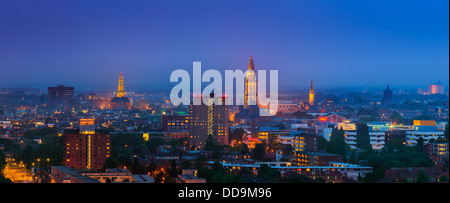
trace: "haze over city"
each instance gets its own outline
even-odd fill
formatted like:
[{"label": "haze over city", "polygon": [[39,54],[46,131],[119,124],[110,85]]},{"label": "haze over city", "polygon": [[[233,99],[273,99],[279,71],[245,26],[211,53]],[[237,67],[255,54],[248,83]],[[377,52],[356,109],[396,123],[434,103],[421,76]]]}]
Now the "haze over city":
[{"label": "haze over city", "polygon": [[2,71],[0,78],[0,87],[38,87],[43,89],[60,84],[75,86],[79,90],[116,88],[118,72],[123,72],[127,89],[170,88],[174,85],[169,82],[170,73],[178,68],[192,72],[192,61],[201,61],[203,70],[246,69],[249,55],[253,55],[256,70],[279,69],[280,87],[308,88],[311,80],[320,88],[351,87],[355,86],[384,88],[388,84],[395,88],[426,88],[426,85],[440,81],[448,88],[449,22],[448,1],[410,1],[406,2],[349,0],[351,1],[151,1],[29,1],[0,1],[0,67]]}]

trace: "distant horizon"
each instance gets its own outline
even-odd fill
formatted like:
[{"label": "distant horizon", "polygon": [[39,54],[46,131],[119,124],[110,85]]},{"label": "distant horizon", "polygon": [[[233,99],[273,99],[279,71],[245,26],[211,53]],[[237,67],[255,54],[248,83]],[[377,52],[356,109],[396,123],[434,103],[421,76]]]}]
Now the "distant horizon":
[{"label": "distant horizon", "polygon": [[[86,92],[93,91],[91,92],[100,91],[116,91],[117,87],[117,84],[110,86],[105,86],[101,87],[101,85],[96,86],[85,84],[74,84],[56,83],[51,84],[42,84],[22,85],[0,86],[0,89],[6,89],[11,88],[15,89],[26,88],[34,88],[39,89],[42,91],[46,91],[48,87],[55,87],[59,85],[74,87],[75,91]],[[388,84],[380,85],[355,85],[351,86],[347,85],[337,86],[330,86],[318,84],[314,83],[314,88],[320,92],[320,89],[324,90],[345,89],[361,89],[365,90],[382,89],[384,90]],[[173,83],[166,85],[161,85],[157,86],[153,85],[133,85],[130,87],[127,86],[126,79],[125,82],[125,91],[135,91],[158,90],[165,90],[170,91],[171,88],[177,84]],[[419,86],[415,85],[397,85],[389,84],[389,88],[396,90],[402,89],[403,90],[416,90],[421,89],[426,90],[428,85],[436,83],[431,83]],[[304,90],[309,89],[310,80],[308,82],[308,86],[304,85],[300,86],[286,85],[279,85],[279,89],[286,90],[286,89],[295,90]],[[441,82],[444,86],[445,93],[449,92],[449,85]],[[201,87],[204,87],[210,83],[203,83]]]},{"label": "distant horizon", "polygon": [[[5,83],[0,80],[0,88],[32,88],[47,89],[47,87],[52,87],[62,85],[81,88],[82,91],[87,91],[92,90],[99,91],[107,89],[113,89],[117,88],[119,74],[122,72],[124,76],[125,90],[129,86],[132,90],[159,89],[170,89],[177,84],[169,82],[170,74],[167,75],[167,82],[159,82],[146,84],[142,84],[142,82],[136,82],[126,76],[129,74],[133,75],[136,73],[131,73],[125,70],[116,73],[116,76],[108,79],[103,77],[104,80],[108,80],[109,81],[104,83],[86,82],[80,83],[69,81],[55,80],[55,82],[44,82],[10,83]],[[279,88],[289,88],[298,89],[309,88],[311,80],[314,82],[314,87],[326,89],[345,88],[385,88],[387,84],[391,87],[402,89],[412,89],[417,88],[426,89],[428,85],[435,84],[439,82],[444,85],[445,91],[449,92],[449,83],[436,76],[436,80],[421,84],[410,84],[400,83],[397,81],[388,81],[382,82],[369,79],[363,83],[359,84],[347,84],[343,83],[338,85],[326,84],[319,83],[323,78],[312,78],[308,80],[295,81],[296,84],[291,84],[279,77]],[[202,73],[209,68],[202,67]],[[281,75],[285,74],[285,71],[279,71],[280,76]],[[208,83],[204,82],[201,87],[205,87]],[[225,70],[218,70],[223,74]],[[193,72],[187,68],[188,73]],[[237,68],[241,70],[246,70],[243,68]],[[153,78],[150,75],[148,79]],[[257,72],[259,68],[255,68]],[[268,71],[269,69],[262,69]]]}]

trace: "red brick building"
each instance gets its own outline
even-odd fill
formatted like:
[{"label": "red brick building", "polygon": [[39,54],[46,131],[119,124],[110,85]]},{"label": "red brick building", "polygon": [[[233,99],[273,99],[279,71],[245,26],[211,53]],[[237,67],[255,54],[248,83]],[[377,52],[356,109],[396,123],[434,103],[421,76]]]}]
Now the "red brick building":
[{"label": "red brick building", "polygon": [[[111,138],[109,134],[100,134],[96,133],[93,124],[93,119],[81,119],[80,124],[80,130],[66,130],[64,134],[64,165],[68,167],[72,167],[76,169],[85,170],[93,170],[102,169],[106,159],[110,156],[111,150],[110,146],[111,142]],[[84,122],[83,120],[89,120],[88,122]]]},{"label": "red brick building", "polygon": [[430,158],[436,163],[445,161],[449,156],[449,144],[445,142],[431,142],[424,145],[424,152],[427,153]]}]

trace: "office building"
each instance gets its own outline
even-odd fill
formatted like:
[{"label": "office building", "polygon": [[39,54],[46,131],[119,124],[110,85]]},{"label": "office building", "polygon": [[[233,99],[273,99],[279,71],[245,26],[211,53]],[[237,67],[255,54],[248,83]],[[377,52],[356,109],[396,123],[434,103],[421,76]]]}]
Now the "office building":
[{"label": "office building", "polygon": [[68,87],[63,85],[59,85],[56,87],[48,87],[48,99],[49,103],[53,104],[57,104],[65,102],[70,100],[74,98],[74,87]]},{"label": "office building", "polygon": [[415,145],[417,144],[420,137],[422,137],[424,142],[424,144],[426,144],[430,142],[430,140],[436,140],[444,136],[444,132],[442,131],[438,131],[437,129],[436,122],[433,120],[414,120],[414,122],[413,131],[407,131],[406,134],[406,144],[409,145]]},{"label": "office building", "polygon": [[431,94],[442,94],[446,93],[444,91],[444,86],[439,80],[438,83],[428,85],[428,93]]}]

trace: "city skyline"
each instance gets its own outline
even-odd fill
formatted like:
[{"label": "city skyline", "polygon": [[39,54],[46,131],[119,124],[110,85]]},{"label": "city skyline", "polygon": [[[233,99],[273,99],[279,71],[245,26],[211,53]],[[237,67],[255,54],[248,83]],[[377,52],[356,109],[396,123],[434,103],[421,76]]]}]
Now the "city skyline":
[{"label": "city skyline", "polygon": [[[320,0],[101,0],[91,1],[69,0],[2,0],[0,6],[0,185],[15,183],[103,183],[128,186],[132,183],[138,183],[166,201],[172,198],[176,201],[229,198],[276,198],[298,199],[304,196],[288,183],[299,184],[317,183],[311,189],[333,198],[338,197],[315,187],[319,184],[355,183],[359,189],[366,183],[434,183],[444,185],[449,183],[449,1],[389,0]],[[188,183],[207,183],[202,186]]]},{"label": "city skyline", "polygon": [[138,89],[169,87],[173,85],[169,81],[170,73],[177,69],[191,70],[193,61],[201,61],[206,69],[216,69],[220,71],[227,69],[246,69],[249,55],[253,55],[256,70],[279,69],[280,87],[291,87],[308,88],[310,81],[314,80],[318,88],[359,86],[368,87],[400,86],[404,87],[425,88],[429,84],[441,81],[448,88],[448,45],[448,2],[430,2],[410,1],[406,4],[401,2],[363,2],[359,1],[318,3],[313,1],[287,2],[232,1],[227,3],[202,1],[186,2],[159,2],[107,3],[99,1],[86,3],[49,1],[43,2],[15,2],[2,2],[0,18],[8,20],[0,21],[0,25],[4,28],[0,35],[0,64],[2,68],[1,87],[38,87],[43,88],[60,84],[72,85],[85,90],[115,87],[117,74],[122,71],[127,79],[127,88]]}]

